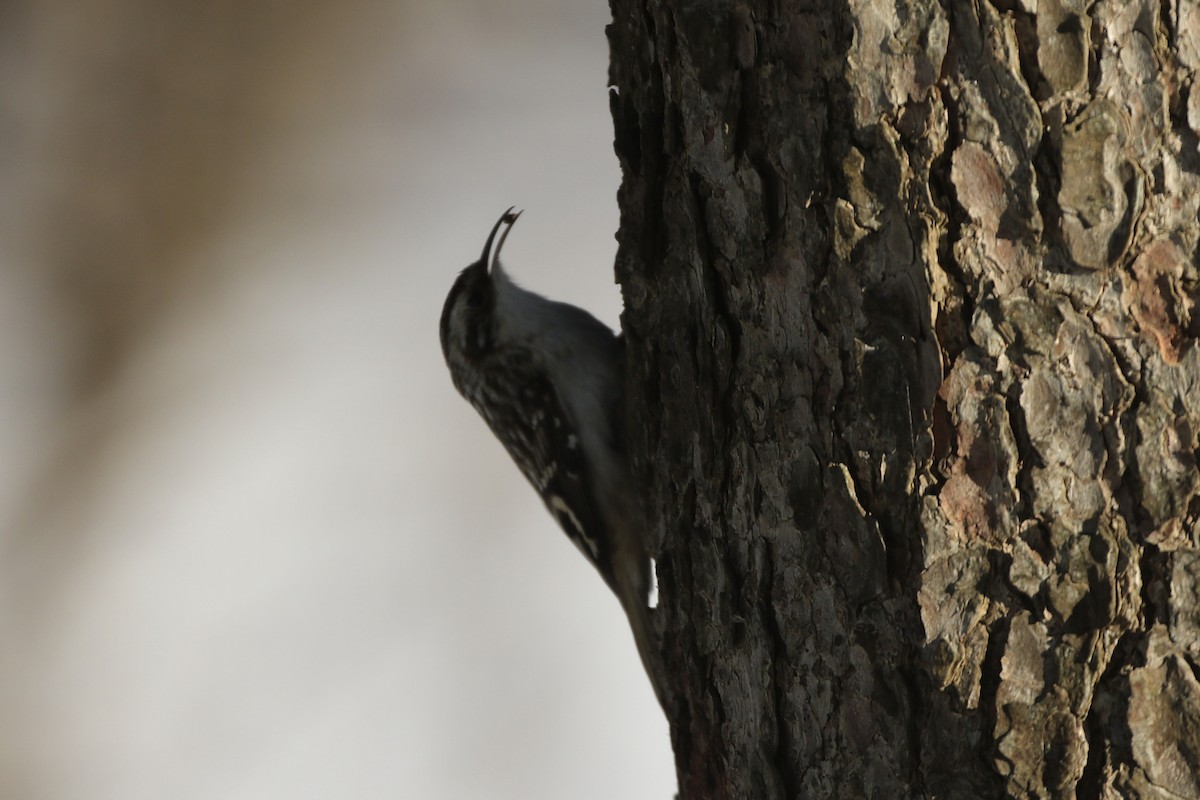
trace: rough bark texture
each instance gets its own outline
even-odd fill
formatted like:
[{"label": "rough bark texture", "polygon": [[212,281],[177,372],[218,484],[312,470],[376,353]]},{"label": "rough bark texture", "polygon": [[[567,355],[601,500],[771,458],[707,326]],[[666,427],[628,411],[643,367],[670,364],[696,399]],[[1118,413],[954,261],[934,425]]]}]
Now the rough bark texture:
[{"label": "rough bark texture", "polygon": [[632,449],[658,539],[665,692],[682,798],[1200,797],[1200,479],[1195,456],[1200,425],[1197,243],[1200,206],[1200,12],[1195,4],[1146,2],[813,2],[612,0],[612,106],[623,177],[618,272],[626,303]]}]

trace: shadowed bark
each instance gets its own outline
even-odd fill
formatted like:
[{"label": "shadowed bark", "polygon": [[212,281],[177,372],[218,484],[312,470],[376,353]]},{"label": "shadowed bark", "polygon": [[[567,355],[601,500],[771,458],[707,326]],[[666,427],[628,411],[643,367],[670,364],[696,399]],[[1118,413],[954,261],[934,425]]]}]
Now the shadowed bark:
[{"label": "shadowed bark", "polygon": [[1114,3],[757,2],[612,0],[612,110],[623,177],[618,261],[629,355],[630,445],[657,539],[665,700],[683,798],[1022,797],[1200,797],[1200,576],[1197,325],[1200,93],[1200,11],[1186,4]]}]

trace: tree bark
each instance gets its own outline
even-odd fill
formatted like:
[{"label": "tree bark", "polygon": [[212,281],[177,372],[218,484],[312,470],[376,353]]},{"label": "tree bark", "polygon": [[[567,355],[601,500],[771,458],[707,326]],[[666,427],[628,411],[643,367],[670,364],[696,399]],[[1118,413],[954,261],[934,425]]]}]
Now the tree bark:
[{"label": "tree bark", "polygon": [[610,96],[623,179],[617,271],[625,301],[631,451],[658,553],[663,690],[682,798],[1200,797],[1200,479],[1195,456],[1200,417],[1197,299],[1200,198],[1200,12],[1194,4],[1064,0],[930,3],[612,0]]}]

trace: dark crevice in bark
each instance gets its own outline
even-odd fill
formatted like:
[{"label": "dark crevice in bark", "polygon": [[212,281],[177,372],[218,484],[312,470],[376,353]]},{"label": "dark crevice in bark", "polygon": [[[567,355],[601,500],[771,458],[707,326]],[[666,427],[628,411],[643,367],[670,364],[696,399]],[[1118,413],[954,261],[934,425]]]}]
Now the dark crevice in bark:
[{"label": "dark crevice in bark", "polygon": [[1178,38],[1179,30],[1173,23],[1175,16],[1174,12],[1184,6],[1174,0],[1159,0],[1158,17],[1158,30],[1154,32],[1164,42],[1169,42],[1178,47]]},{"label": "dark crevice in bark", "polygon": [[979,711],[983,721],[982,726],[984,733],[983,746],[987,751],[986,756],[989,763],[1003,757],[1000,751],[988,737],[997,727],[997,713],[996,702],[1001,680],[1002,662],[1011,626],[1011,617],[1003,616],[996,620],[991,629],[980,669]]},{"label": "dark crevice in bark", "polygon": [[1037,14],[1027,13],[1022,5],[1015,1],[1004,4],[1003,12],[1009,14],[1014,21],[1015,35],[1018,51],[1018,57],[1020,73],[1032,95],[1038,101],[1046,100],[1049,93],[1049,87],[1042,72],[1038,59],[1039,40],[1037,32]]},{"label": "dark crevice in bark", "polygon": [[[951,178],[952,162],[955,148],[962,140],[961,122],[956,103],[944,83],[936,87],[946,110],[947,138],[943,151],[934,158],[930,165],[929,181],[932,196],[945,216],[945,229],[938,243],[938,265],[953,283],[953,291],[962,304],[956,319],[951,321],[944,312],[935,317],[935,333],[943,351],[944,369],[948,370],[968,345],[971,320],[975,312],[975,301],[973,293],[967,290],[971,283],[954,253],[954,243],[961,241],[963,228],[967,220],[965,211],[959,201],[957,190]],[[945,299],[938,299],[940,311],[945,312]],[[948,53],[946,61],[950,61],[952,56]]]},{"label": "dark crevice in bark", "polygon": [[787,209],[787,194],[786,181],[779,173],[768,159],[750,154],[749,162],[758,175],[762,186],[762,197],[765,227],[762,256],[764,264],[770,268],[773,264],[772,254],[776,249],[782,232],[781,227]]},{"label": "dark crevice in bark", "polygon": [[1106,35],[1098,15],[1091,15],[1091,30],[1089,36],[1088,61],[1087,65],[1088,87],[1088,96],[1095,99],[1101,92],[1101,80],[1102,76],[1101,67],[1102,56],[1101,51],[1106,39]]},{"label": "dark crevice in bark", "polygon": [[764,570],[761,583],[760,602],[764,629],[771,638],[771,665],[769,676],[771,691],[771,705],[774,719],[776,747],[773,764],[786,798],[798,797],[798,777],[795,772],[796,766],[790,759],[793,745],[787,721],[789,704],[786,689],[785,672],[790,669],[790,660],[787,653],[787,643],[780,626],[775,607],[774,594],[776,575],[776,556],[775,549],[768,540],[762,543],[763,555],[760,560]]},{"label": "dark crevice in bark", "polygon": [[1076,786],[1076,796],[1082,800],[1089,800],[1102,797],[1103,777],[1104,768],[1108,761],[1106,738],[1102,723],[1096,710],[1096,700],[1093,698],[1093,705],[1084,721],[1085,738],[1088,748],[1088,757]]},{"label": "dark crevice in bark", "polygon": [[931,706],[928,694],[931,688],[923,667],[923,659],[919,651],[915,647],[908,658],[913,667],[899,669],[911,711],[907,714],[908,758],[909,769],[908,782],[914,796],[925,796],[926,766],[923,757],[924,726],[929,722]]},{"label": "dark crevice in bark", "polygon": [[1198,665],[1194,657],[1186,651],[1181,654],[1181,659],[1187,666],[1194,680],[1200,685],[1200,665]]},{"label": "dark crevice in bark", "polygon": [[741,542],[736,543],[726,536],[722,543],[718,545],[727,580],[728,597],[725,604],[728,610],[729,640],[730,649],[736,651],[742,649],[746,644],[747,630],[751,617],[751,597],[747,595],[748,577],[739,563],[735,549],[740,548]]},{"label": "dark crevice in bark", "polygon": [[1143,606],[1143,623],[1147,628],[1157,624],[1166,624],[1169,620],[1172,555],[1147,542],[1143,542],[1139,567],[1143,580],[1141,597]]},{"label": "dark crevice in bark", "polygon": [[614,150],[626,163],[632,172],[640,173],[642,169],[641,146],[642,133],[636,110],[631,103],[621,96],[619,87],[614,86],[609,89],[610,112],[614,119]]},{"label": "dark crevice in bark", "polygon": [[1077,796],[1081,798],[1104,797],[1105,784],[1105,767],[1123,763],[1132,763],[1129,729],[1126,725],[1129,687],[1128,674],[1131,669],[1144,663],[1145,633],[1127,632],[1118,639],[1108,663],[1096,682],[1091,705],[1083,722],[1085,736],[1088,746],[1088,756],[1077,786]]},{"label": "dark crevice in bark", "polygon": [[[1130,532],[1139,543],[1144,543],[1145,538],[1155,527],[1152,513],[1142,503],[1138,498],[1144,497],[1146,489],[1139,463],[1137,453],[1142,441],[1141,431],[1132,421],[1137,419],[1140,409],[1153,400],[1145,388],[1146,363],[1144,357],[1137,366],[1137,376],[1125,375],[1126,379],[1134,391],[1127,414],[1132,419],[1126,442],[1124,480],[1118,490],[1130,499],[1130,507],[1126,517],[1129,521]],[[1143,592],[1146,591],[1145,573],[1143,573]]]},{"label": "dark crevice in bark", "polygon": [[[1200,91],[1200,72],[1190,73],[1191,82],[1178,87],[1172,97],[1175,101],[1169,107],[1171,130],[1181,139],[1177,157],[1180,168],[1193,174],[1200,174],[1200,131],[1194,130],[1188,122],[1189,107],[1192,95]],[[1191,335],[1197,335],[1196,331],[1192,330]]]},{"label": "dark crevice in bark", "polygon": [[[1043,125],[1042,134],[1034,154],[1033,171],[1037,193],[1037,209],[1042,218],[1045,241],[1061,241],[1062,213],[1058,200],[1061,183],[1060,154],[1047,125]],[[1047,263],[1051,264],[1053,260],[1047,259]]]},{"label": "dark crevice in bark", "polygon": [[[1013,513],[1019,519],[1035,519],[1032,507],[1032,498],[1036,495],[1033,483],[1033,469],[1045,466],[1029,435],[1024,412],[1020,400],[1021,384],[1014,382],[1008,389],[1004,396],[1009,426],[1017,445],[1017,451],[1025,456],[1018,463],[1013,488],[1016,492]],[[1046,544],[1052,548],[1048,538]],[[1001,381],[998,374],[996,380]]]},{"label": "dark crevice in bark", "polygon": [[[736,371],[742,349],[742,326],[733,307],[733,303],[728,287],[713,263],[706,260],[708,266],[704,272],[708,292],[711,298],[714,316],[724,332],[728,345],[728,366],[731,374]],[[731,402],[734,389],[734,381],[726,380],[721,399],[723,408],[727,409],[730,425],[734,422],[736,412]],[[706,237],[705,243],[706,249],[709,244]]]},{"label": "dark crevice in bark", "polygon": [[1021,538],[1038,556],[1044,564],[1050,564],[1054,558],[1054,550],[1048,533],[1042,523],[1038,522],[1027,526],[1020,533]]},{"label": "dark crevice in bark", "polygon": [[734,110],[728,115],[731,119],[732,151],[735,160],[746,156],[751,146],[750,140],[756,130],[756,113],[757,98],[754,89],[753,71],[739,71],[734,79],[734,87],[730,94]]},{"label": "dark crevice in bark", "polygon": [[[713,330],[723,330],[728,347],[728,354],[714,348],[715,342],[701,338],[693,326],[692,351],[697,359],[696,375],[712,375],[713,401],[710,405],[718,422],[710,430],[718,440],[714,452],[728,454],[737,438],[738,414],[733,402],[737,385],[734,379],[741,348],[741,325],[732,307],[727,288],[715,265],[716,251],[708,232],[706,208],[708,189],[704,177],[690,170],[688,176],[691,215],[694,222],[698,263],[704,296],[712,312]],[[733,503],[733,481],[739,477],[734,474],[728,458],[718,458],[713,465],[713,476],[719,485],[717,496],[723,499],[727,507]],[[700,353],[710,353],[715,363],[700,363]],[[737,566],[726,549],[725,554],[731,570]],[[722,522],[728,522],[725,514],[719,513]],[[736,571],[727,573],[732,577]]]},{"label": "dark crevice in bark", "polygon": [[1136,234],[1136,228],[1144,201],[1146,177],[1137,170],[1126,164],[1129,174],[1122,183],[1122,190],[1126,198],[1138,198],[1137,202],[1131,201],[1127,203],[1124,216],[1114,228],[1108,242],[1107,253],[1107,263],[1127,268],[1131,266],[1134,255],[1130,247]]}]

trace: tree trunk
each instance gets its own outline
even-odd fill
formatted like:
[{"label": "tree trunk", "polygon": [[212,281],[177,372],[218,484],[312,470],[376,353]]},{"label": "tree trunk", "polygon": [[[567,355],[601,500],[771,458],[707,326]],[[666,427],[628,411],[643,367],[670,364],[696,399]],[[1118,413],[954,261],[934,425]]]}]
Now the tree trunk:
[{"label": "tree trunk", "polygon": [[629,356],[630,445],[658,552],[663,695],[683,798],[1200,797],[1200,480],[1195,457],[1200,420],[1200,358],[1194,345],[1200,169],[1200,9],[1187,3],[961,2],[767,2],[612,0],[612,107],[623,178],[618,262]]}]

